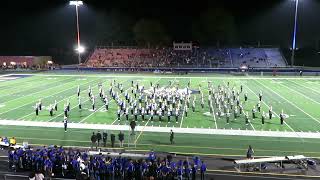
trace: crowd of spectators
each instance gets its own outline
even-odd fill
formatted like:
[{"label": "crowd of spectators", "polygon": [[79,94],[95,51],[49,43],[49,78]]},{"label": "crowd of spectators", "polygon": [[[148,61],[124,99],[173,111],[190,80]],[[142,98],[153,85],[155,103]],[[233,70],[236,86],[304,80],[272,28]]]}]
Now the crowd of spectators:
[{"label": "crowd of spectators", "polygon": [[100,153],[97,155],[91,155],[87,152],[83,152],[79,150],[70,149],[65,149],[61,147],[52,146],[34,150],[30,149],[23,149],[19,148],[15,150],[13,149],[9,150],[8,156],[9,160],[9,168],[13,171],[26,171],[31,172],[30,179],[34,178],[35,176],[71,178],[82,179],[95,179],[99,180],[112,179],[128,179],[126,180],[137,179],[195,179],[200,176],[202,180],[206,171],[206,165],[203,161],[201,162],[199,157],[193,157],[189,161],[189,159],[174,161],[171,155],[167,155],[166,157],[156,157],[156,154],[152,151],[143,159],[137,159],[118,156],[119,157],[113,157]]},{"label": "crowd of spectators", "polygon": [[[205,68],[214,67],[239,67],[243,65],[254,67],[267,67],[271,65],[268,61],[269,57],[268,56],[263,48],[194,48],[191,50],[175,50],[172,48],[155,48],[151,49],[143,48],[145,49],[133,48],[97,48],[89,58],[86,64],[91,67],[207,67]],[[279,56],[277,61],[283,61],[277,63],[283,64],[284,60],[279,52]],[[280,51],[275,48],[271,51]]]},{"label": "crowd of spectators", "polygon": [[265,49],[253,48],[234,48],[230,49],[234,63],[235,66],[239,66],[256,67],[267,67],[267,61],[268,57],[264,50]]},{"label": "crowd of spectators", "polygon": [[2,148],[4,147],[15,146],[16,144],[16,138],[14,137],[10,138],[6,137],[0,137],[0,148],[4,149]]},{"label": "crowd of spectators", "polygon": [[194,67],[195,65],[201,67],[210,67],[214,64],[218,65],[218,61],[224,62],[226,57],[219,54],[209,53],[202,49],[184,50],[175,50],[171,48],[159,48],[149,49],[127,48],[122,49],[114,48],[104,48],[100,49],[96,49],[93,53],[89,58],[86,65],[93,67]]}]

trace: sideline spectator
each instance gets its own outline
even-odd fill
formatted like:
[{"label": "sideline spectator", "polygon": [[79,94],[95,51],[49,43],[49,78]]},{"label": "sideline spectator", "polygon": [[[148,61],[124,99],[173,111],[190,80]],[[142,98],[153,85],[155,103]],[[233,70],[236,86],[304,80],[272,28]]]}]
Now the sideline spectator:
[{"label": "sideline spectator", "polygon": [[253,158],[254,152],[254,151],[252,147],[251,146],[250,144],[249,147],[247,151],[247,158],[249,159],[253,159],[254,157]]},{"label": "sideline spectator", "polygon": [[107,137],[108,135],[106,131],[104,131],[102,135],[102,139],[104,147],[106,147],[107,141]]},{"label": "sideline spectator", "polygon": [[98,148],[100,146],[100,142],[102,138],[102,136],[99,130],[97,134],[96,133],[96,137],[98,144]]},{"label": "sideline spectator", "polygon": [[201,174],[200,172],[201,176],[201,180],[204,180],[205,178],[205,173],[207,169],[206,165],[203,160],[201,166],[200,170]]},{"label": "sideline spectator", "polygon": [[93,149],[93,147],[96,147],[97,150],[97,142],[96,144],[97,138],[94,132],[93,132],[91,137],[91,141],[92,145],[91,143],[91,149]]},{"label": "sideline spectator", "polygon": [[113,134],[111,134],[111,146],[113,149],[115,142],[115,135]]},{"label": "sideline spectator", "polygon": [[123,147],[124,137],[124,135],[122,131],[120,131],[119,135],[118,133],[118,138],[120,143],[120,147]]}]

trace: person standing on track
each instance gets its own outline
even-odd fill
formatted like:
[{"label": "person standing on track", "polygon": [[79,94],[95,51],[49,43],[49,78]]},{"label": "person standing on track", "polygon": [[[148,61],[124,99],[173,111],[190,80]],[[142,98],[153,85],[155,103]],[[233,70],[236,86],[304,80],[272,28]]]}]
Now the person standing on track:
[{"label": "person standing on track", "polygon": [[105,130],[102,134],[102,139],[104,147],[106,147],[107,141],[107,137],[108,135],[106,131]]},{"label": "person standing on track", "polygon": [[254,159],[254,151],[252,147],[251,146],[250,144],[249,147],[247,151],[247,159]]},{"label": "person standing on track", "polygon": [[92,145],[91,143],[91,148],[92,150],[94,146],[95,146],[97,150],[97,142],[96,144],[97,138],[94,132],[93,132],[91,137],[91,141]]},{"label": "person standing on track", "polygon": [[122,148],[124,143],[123,144],[124,140],[124,135],[122,131],[120,131],[118,135],[119,142],[120,144],[121,149]]},{"label": "person standing on track", "polygon": [[113,134],[110,135],[111,141],[111,147],[114,148],[115,140],[115,135]]},{"label": "person standing on track", "polygon": [[100,142],[102,138],[102,136],[99,130],[96,135],[97,142],[98,144],[98,148],[100,146]]},{"label": "person standing on track", "polygon": [[174,133],[172,129],[171,128],[170,135],[170,143],[173,144],[174,144]]},{"label": "person standing on track", "polygon": [[131,131],[131,135],[135,135],[135,130],[136,124],[135,120],[132,120],[130,123]]}]

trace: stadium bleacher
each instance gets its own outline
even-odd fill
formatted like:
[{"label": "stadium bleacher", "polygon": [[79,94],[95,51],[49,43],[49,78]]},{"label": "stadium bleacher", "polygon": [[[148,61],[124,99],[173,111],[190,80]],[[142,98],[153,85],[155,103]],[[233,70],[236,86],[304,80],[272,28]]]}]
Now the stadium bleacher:
[{"label": "stadium bleacher", "polygon": [[191,51],[185,50],[175,50],[172,48],[102,48],[96,48],[87,61],[87,66],[92,67],[194,67],[213,68],[217,67],[222,68],[237,68],[243,66],[251,68],[272,67],[286,67],[286,62],[279,49],[277,48],[208,48],[195,48]]}]

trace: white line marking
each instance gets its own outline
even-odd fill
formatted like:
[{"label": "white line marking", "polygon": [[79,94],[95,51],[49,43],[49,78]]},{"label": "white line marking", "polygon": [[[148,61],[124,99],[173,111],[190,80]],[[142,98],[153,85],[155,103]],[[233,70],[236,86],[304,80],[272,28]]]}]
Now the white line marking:
[{"label": "white line marking", "polygon": [[[298,85],[298,86],[302,86],[303,87],[311,90],[317,93],[318,94],[320,94],[319,90],[316,90],[310,87],[306,86],[301,83],[302,84],[299,84],[296,82],[292,80],[287,79],[289,80],[288,81],[292,82]],[[305,81],[304,80],[304,82],[305,82]],[[307,83],[308,83],[308,82],[307,81]]]},{"label": "white line marking", "polygon": [[[210,135],[214,134],[221,135],[231,135],[248,136],[271,137],[282,137],[301,138],[316,139],[320,139],[320,133],[306,132],[296,132],[286,131],[288,132],[280,131],[262,131],[242,130],[220,129],[214,129],[192,128],[166,127],[161,127],[153,126],[155,127],[145,126],[137,126],[137,131],[154,132],[161,132],[168,133],[172,129],[175,133],[190,134],[206,134]],[[15,126],[38,127],[43,127],[62,128],[64,123],[60,122],[46,122],[26,121],[4,120],[0,120],[0,125],[8,127],[9,126]],[[99,124],[99,127],[95,124],[72,123],[68,124],[68,128],[73,129],[101,129],[118,131],[119,130],[128,131],[128,125],[111,125]]]},{"label": "white line marking", "polygon": [[144,131],[144,130],[147,126],[151,119],[151,117],[150,117],[140,132],[138,136],[135,140],[134,144],[136,144],[136,142],[137,142],[139,138],[142,134]]},{"label": "white line marking", "polygon": [[[246,85],[245,85],[249,91],[250,91],[258,97],[259,97],[257,94]],[[294,132],[296,131],[284,121],[285,125],[288,125],[286,126]],[[262,100],[263,105],[264,103],[270,110],[270,107],[266,104],[264,100]],[[274,114],[279,118],[280,118],[278,114],[273,111],[272,110],[273,114]]]},{"label": "white line marking", "polygon": [[315,118],[309,114],[299,107],[293,103],[282,96],[273,90],[261,83],[257,81],[255,82],[257,82],[268,89],[276,94],[280,97],[288,102],[295,107],[301,111],[305,114],[309,116],[311,118],[319,123],[320,123],[320,121]]},{"label": "white line marking", "polygon": [[[50,89],[58,87],[72,82],[71,80],[71,82],[67,82],[56,86],[53,86],[49,88],[34,92],[30,94],[28,94],[24,96],[22,96],[18,98],[12,99],[8,101],[3,102],[6,103],[17,100],[22,98],[27,97],[31,95],[33,95],[41,92],[46,91]],[[60,80],[63,81],[67,79],[62,79],[64,80]],[[57,81],[55,83],[59,82],[61,81]],[[48,85],[51,84],[50,82]],[[73,78],[68,78],[71,79]]]},{"label": "white line marking", "polygon": [[[31,113],[30,113],[24,116],[17,119],[18,120],[24,119],[24,118],[29,116],[30,115],[34,114],[34,112],[33,112]],[[73,98],[71,97],[75,95],[71,95],[71,96],[65,98],[57,102],[58,103],[63,102],[61,101],[65,100],[69,98]],[[93,83],[91,82],[96,81],[96,79],[93,80],[86,83],[84,84]],[[55,117],[49,120],[50,121],[55,118],[57,117]],[[71,89],[73,88],[70,88],[67,90]],[[51,97],[50,95],[49,97]],[[47,98],[46,96],[45,98]],[[62,112],[61,114],[63,114]]]},{"label": "white line marking", "polygon": [[[47,121],[49,122],[53,120],[54,119],[55,119],[64,114],[64,112],[63,112],[59,114]],[[58,103],[69,98],[73,96],[76,96],[74,95],[73,95],[69,97],[61,100],[56,103]],[[89,98],[87,99],[83,102],[81,103],[85,103],[90,100]],[[77,105],[73,107],[70,109],[70,111],[75,108],[79,106]],[[88,81],[88,83],[84,83],[86,84],[90,83]],[[95,85],[94,88],[97,88]],[[90,81],[91,84],[92,81]],[[31,112],[30,114],[32,114]]]},{"label": "white line marking", "polygon": [[320,104],[320,102],[318,102],[307,96],[297,91],[282,84],[278,84],[280,85],[298,94],[299,94],[304,97],[310,100],[315,103]]},{"label": "white line marking", "polygon": [[[30,104],[31,104],[37,101],[36,99],[36,101],[32,101],[24,104],[15,108],[9,110],[1,113],[0,114],[1,116],[3,114],[14,110],[27,105]],[[47,98],[52,97],[55,95],[60,93],[71,89],[75,87],[70,87],[72,88],[65,89],[56,93],[53,94],[44,98],[43,99]],[[63,84],[61,85],[63,85],[71,83],[75,83],[73,82],[74,81]],[[56,85],[55,87],[57,87]]]}]

